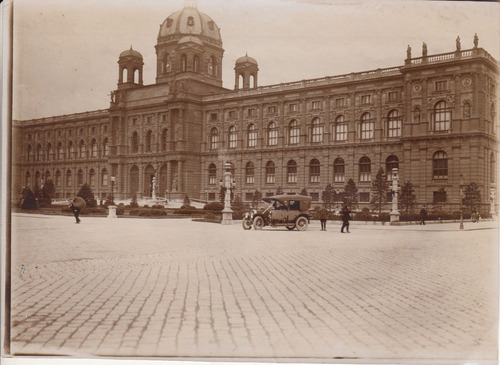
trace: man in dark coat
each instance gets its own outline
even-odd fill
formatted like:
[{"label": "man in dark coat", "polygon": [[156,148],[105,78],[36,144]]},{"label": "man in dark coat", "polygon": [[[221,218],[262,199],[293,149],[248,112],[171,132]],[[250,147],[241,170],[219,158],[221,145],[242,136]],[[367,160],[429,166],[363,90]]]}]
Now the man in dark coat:
[{"label": "man in dark coat", "polygon": [[420,221],[420,225],[425,225],[425,221],[427,214],[427,210],[426,212],[425,206],[423,206],[420,212],[420,216],[421,220]]},{"label": "man in dark coat", "polygon": [[75,206],[71,200],[69,206],[72,211],[73,211],[76,221],[77,224],[80,223],[79,214],[80,216],[80,211],[81,209]]},{"label": "man in dark coat", "polygon": [[322,231],[326,231],[326,224],[328,216],[328,211],[324,208],[323,208],[319,210],[319,217],[321,224],[321,229]]},{"label": "man in dark coat", "polygon": [[351,218],[350,213],[346,204],[344,206],[341,212],[342,218],[343,223],[341,229],[341,233],[344,233],[344,228],[346,228],[347,233],[351,233],[349,231],[349,221]]}]

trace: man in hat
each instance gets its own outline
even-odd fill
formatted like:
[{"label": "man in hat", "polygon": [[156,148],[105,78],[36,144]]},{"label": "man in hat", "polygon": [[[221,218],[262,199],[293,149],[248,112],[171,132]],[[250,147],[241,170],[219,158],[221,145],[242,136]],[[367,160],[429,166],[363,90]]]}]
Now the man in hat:
[{"label": "man in hat", "polygon": [[69,200],[70,204],[69,206],[72,211],[73,211],[76,221],[77,224],[79,224],[81,220],[79,219],[80,211],[81,209],[77,207],[73,204],[73,201]]}]

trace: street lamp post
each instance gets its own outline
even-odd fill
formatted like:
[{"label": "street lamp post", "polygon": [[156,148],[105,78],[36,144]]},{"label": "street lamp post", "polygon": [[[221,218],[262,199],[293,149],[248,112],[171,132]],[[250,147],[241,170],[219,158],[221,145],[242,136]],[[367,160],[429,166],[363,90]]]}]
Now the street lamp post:
[{"label": "street lamp post", "polygon": [[116,179],[115,176],[111,176],[111,203],[112,205],[116,204],[114,202],[114,187]]},{"label": "street lamp post", "polygon": [[460,225],[459,227],[461,230],[464,229],[463,218],[463,178],[461,174],[460,176]]}]

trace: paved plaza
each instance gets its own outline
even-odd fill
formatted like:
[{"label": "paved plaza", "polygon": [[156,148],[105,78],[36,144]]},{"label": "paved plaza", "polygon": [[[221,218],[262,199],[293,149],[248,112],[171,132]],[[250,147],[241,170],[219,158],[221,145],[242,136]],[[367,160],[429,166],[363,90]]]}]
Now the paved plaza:
[{"label": "paved plaza", "polygon": [[493,360],[497,358],[498,284],[498,230],[495,222],[466,223],[464,231],[458,231],[458,223],[396,226],[354,223],[349,234],[341,234],[339,222],[329,222],[326,232],[320,231],[319,223],[313,222],[305,232],[270,229],[244,231],[238,221],[228,226],[181,219],[144,219],[83,217],[79,226],[72,217],[14,214],[12,218],[12,354],[47,354],[117,356],[200,357],[222,358],[231,357],[351,359],[460,359]]}]

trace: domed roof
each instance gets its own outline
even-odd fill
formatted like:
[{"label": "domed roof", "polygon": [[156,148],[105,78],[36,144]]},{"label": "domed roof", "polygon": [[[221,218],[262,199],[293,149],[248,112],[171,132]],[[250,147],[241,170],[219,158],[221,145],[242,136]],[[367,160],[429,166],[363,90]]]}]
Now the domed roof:
[{"label": "domed roof", "polygon": [[251,63],[257,65],[258,65],[257,61],[254,58],[250,57],[246,54],[246,55],[237,59],[235,63],[237,65],[245,63]]},{"label": "domed roof", "polygon": [[186,7],[182,10],[174,13],[165,19],[165,21],[161,24],[158,38],[173,36],[178,36],[187,35],[207,37],[221,43],[222,42],[220,34],[220,30],[216,23],[207,15],[201,12],[195,7]]},{"label": "domed roof", "polygon": [[132,49],[132,45],[130,48],[130,49],[125,51],[121,53],[119,57],[121,58],[126,57],[131,57],[138,58],[142,60],[143,58],[143,56],[139,52]]}]

